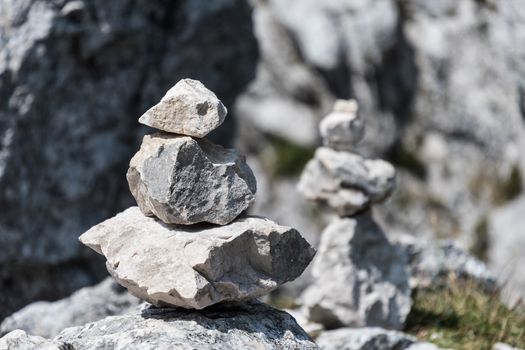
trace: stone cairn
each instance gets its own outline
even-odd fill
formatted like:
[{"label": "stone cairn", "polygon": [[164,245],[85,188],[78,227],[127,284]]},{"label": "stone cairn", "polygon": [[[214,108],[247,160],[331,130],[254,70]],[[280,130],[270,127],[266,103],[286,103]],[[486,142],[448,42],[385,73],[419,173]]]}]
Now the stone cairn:
[{"label": "stone cairn", "polygon": [[401,329],[411,307],[408,267],[406,257],[400,249],[391,244],[380,227],[374,220],[371,213],[371,206],[386,199],[395,188],[395,168],[384,160],[366,159],[355,152],[355,147],[364,135],[364,124],[358,113],[358,107],[355,101],[337,100],[332,112],[321,120],[320,131],[324,146],[317,149],[314,157],[307,165],[300,179],[299,189],[307,199],[323,204],[336,211],[339,217],[328,226],[323,232],[318,253],[314,259],[312,272],[314,281],[301,297],[307,318],[328,328],[374,326],[393,329]]},{"label": "stone cairn", "polygon": [[226,149],[203,138],[224,121],[227,111],[219,99],[199,81],[183,79],[169,90],[159,103],[150,109],[138,121],[162,132],[144,136],[141,147],[131,160],[127,176],[130,189],[138,204],[95,226],[80,236],[80,241],[105,257],[108,272],[132,294],[158,307],[180,307],[190,309],[201,309],[220,302],[240,302],[265,295],[284,283],[298,277],[313,258],[315,251],[295,229],[278,225],[269,219],[241,215],[255,200],[256,180],[244,157],[235,150]]}]

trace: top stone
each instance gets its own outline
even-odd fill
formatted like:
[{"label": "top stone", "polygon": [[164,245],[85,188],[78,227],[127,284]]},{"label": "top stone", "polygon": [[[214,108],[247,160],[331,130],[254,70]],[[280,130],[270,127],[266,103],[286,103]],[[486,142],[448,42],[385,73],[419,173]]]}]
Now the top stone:
[{"label": "top stone", "polygon": [[322,119],[319,126],[324,145],[336,150],[350,150],[364,137],[364,124],[362,120],[358,115],[358,106],[356,100],[337,100],[335,104],[332,112]]},{"label": "top stone", "polygon": [[189,79],[182,79],[166,93],[159,103],[152,107],[140,117],[139,122],[143,124],[166,132],[202,138],[222,124],[226,116],[227,112],[226,108],[213,92],[206,88],[200,81]]}]

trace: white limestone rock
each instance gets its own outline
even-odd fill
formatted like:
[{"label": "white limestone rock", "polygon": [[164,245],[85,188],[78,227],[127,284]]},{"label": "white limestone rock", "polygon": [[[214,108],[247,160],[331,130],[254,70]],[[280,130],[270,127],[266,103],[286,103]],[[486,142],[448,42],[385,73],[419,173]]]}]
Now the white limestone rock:
[{"label": "white limestone rock", "polygon": [[63,347],[62,344],[37,336],[28,335],[25,331],[21,330],[15,330],[0,338],[0,350],[57,350],[68,349],[67,347]]},{"label": "white limestone rock", "polygon": [[390,243],[381,229],[374,221],[369,211],[352,218],[339,219],[328,226],[322,234],[319,251],[314,260],[312,272],[314,277],[314,282],[304,293],[302,297],[303,306],[308,310],[308,318],[313,322],[321,323],[329,329],[345,326],[358,327],[370,326],[401,330],[411,307],[411,293],[406,255],[403,250]]},{"label": "white limestone rock", "polygon": [[343,328],[335,330],[323,332],[317,339],[317,343],[322,350],[373,350],[377,349],[384,350],[439,350],[440,348],[433,344],[424,342],[418,342],[416,338],[407,334],[397,331],[388,330],[374,327],[367,327],[363,328]]},{"label": "white limestone rock", "polygon": [[119,315],[134,311],[139,305],[141,301],[128,293],[125,289],[115,282],[112,278],[109,277],[95,286],[82,288],[69,297],[53,302],[41,301],[33,303],[27,306],[8,317],[0,324],[0,335],[19,329],[32,335],[50,338],[56,336],[65,328],[83,325],[113,315]]},{"label": "white limestone rock", "polygon": [[358,115],[358,106],[356,100],[336,100],[333,111],[322,119],[319,125],[319,129],[325,146],[337,150],[350,150],[354,148],[364,136],[364,125],[363,121]]},{"label": "white limestone rock", "polygon": [[204,222],[224,225],[232,221],[255,201],[256,180],[244,157],[235,150],[227,149],[203,139],[194,139],[190,137],[158,133],[145,136],[140,149],[131,160],[127,176],[130,189],[142,211],[147,215],[154,215],[166,223],[189,225]]},{"label": "white limestone rock", "polygon": [[168,91],[159,103],[151,108],[140,117],[139,122],[143,124],[166,132],[202,138],[222,124],[226,116],[227,112],[226,108],[213,92],[206,88],[200,81],[189,79],[182,79]]},{"label": "white limestone rock", "polygon": [[389,163],[379,159],[365,159],[358,154],[341,151],[336,151],[326,147],[322,147],[316,150],[315,156],[306,166],[299,183],[299,189],[307,199],[313,200],[327,205],[337,211],[340,216],[352,215],[367,208],[371,205],[382,201],[388,197],[395,187],[395,168]]},{"label": "white limestone rock", "polygon": [[240,218],[226,226],[204,225],[185,226],[181,225],[167,225],[154,218],[145,216],[137,207],[132,207],[90,229],[80,237],[81,242],[106,257],[108,272],[134,295],[157,306],[176,306],[199,309],[224,301],[241,301],[259,297],[272,291],[281,284],[294,279],[300,275],[314,256],[315,251],[295,229],[278,225],[267,219],[255,217]]},{"label": "white limestone rock", "polygon": [[55,340],[64,344],[70,344],[75,350],[94,349],[102,349],[125,350],[129,349],[146,350],[197,349],[212,350],[255,349],[268,349],[313,350],[319,348],[287,313],[258,302],[249,302],[241,304],[230,303],[218,305],[199,311],[191,310],[147,307],[141,314],[110,317],[88,325],[64,330]]}]

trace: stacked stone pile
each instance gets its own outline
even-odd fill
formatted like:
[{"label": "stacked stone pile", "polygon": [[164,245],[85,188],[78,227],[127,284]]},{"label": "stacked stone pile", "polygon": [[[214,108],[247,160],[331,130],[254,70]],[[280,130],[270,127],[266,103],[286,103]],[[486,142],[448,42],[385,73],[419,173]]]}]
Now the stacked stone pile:
[{"label": "stacked stone pile", "polygon": [[299,276],[313,258],[314,250],[295,229],[278,225],[268,219],[241,215],[255,200],[256,180],[244,157],[234,150],[226,149],[203,138],[224,121],[227,111],[219,99],[199,81],[183,79],[167,92],[160,102],[145,113],[139,121],[144,124],[162,130],[158,133],[145,136],[140,149],[131,160],[127,176],[130,189],[138,204],[92,228],[80,237],[81,242],[106,257],[108,272],[134,295],[156,306],[170,306],[199,309],[224,301],[243,301],[267,294],[282,284]]},{"label": "stacked stone pile", "polygon": [[317,149],[314,157],[307,165],[300,180],[299,189],[307,198],[327,206],[336,211],[339,217],[323,231],[318,254],[314,260],[312,273],[315,281],[303,294],[302,300],[309,321],[323,324],[326,328],[374,326],[393,329],[401,329],[411,306],[408,265],[406,256],[401,249],[390,243],[382,229],[374,220],[371,211],[371,206],[386,199],[395,187],[395,169],[390,163],[377,159],[367,159],[352,151],[364,135],[364,124],[358,114],[356,101],[337,100],[334,110],[320,122],[320,131],[325,146]]}]

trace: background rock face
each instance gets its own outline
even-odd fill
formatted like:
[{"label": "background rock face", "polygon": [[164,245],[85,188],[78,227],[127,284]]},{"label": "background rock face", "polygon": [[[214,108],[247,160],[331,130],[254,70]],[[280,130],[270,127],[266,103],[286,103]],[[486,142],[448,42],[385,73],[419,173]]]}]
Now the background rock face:
[{"label": "background rock face", "polygon": [[83,325],[113,315],[119,315],[134,311],[138,308],[141,301],[127,292],[127,290],[108,277],[102,282],[95,286],[82,288],[69,297],[55,302],[47,302],[41,301],[32,303],[4,320],[0,326],[0,334],[4,334],[17,329],[21,329],[29,334],[49,338],[56,336],[65,328]]},{"label": "background rock face", "polygon": [[[100,261],[94,268],[93,255],[81,248],[77,238],[85,229],[131,204],[131,198],[124,180],[126,168],[144,130],[139,128],[136,119],[149,107],[158,101],[167,89],[180,79],[188,77],[201,80],[221,98],[226,106],[231,106],[236,95],[252,77],[256,56],[256,47],[251,28],[250,9],[244,1],[183,1],[173,2],[161,0],[111,2],[96,0],[69,1],[59,0],[4,0],[0,7],[0,144],[0,244],[4,252],[0,255],[0,319],[31,300],[58,298],[101,278]],[[228,120],[215,135],[215,139],[231,142],[232,126]]]},{"label": "background rock face", "polygon": [[[523,142],[525,48],[512,44],[524,40],[525,10],[518,0],[502,2],[468,0],[464,1],[386,0],[314,1],[269,0],[256,3],[254,16],[255,32],[262,51],[256,77],[237,104],[241,125],[249,124],[239,143],[252,144],[256,129],[263,142],[265,133],[275,135],[297,144],[317,144],[315,119],[327,114],[335,98],[355,98],[359,103],[361,115],[366,124],[365,138],[358,148],[363,154],[388,159],[399,169],[399,190],[381,215],[390,227],[423,235],[460,239],[467,247],[475,241],[476,229],[491,209],[517,195],[522,190]],[[406,214],[396,215],[401,210]]]}]

